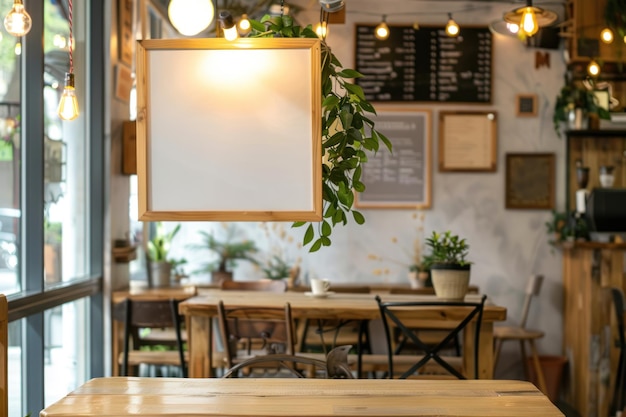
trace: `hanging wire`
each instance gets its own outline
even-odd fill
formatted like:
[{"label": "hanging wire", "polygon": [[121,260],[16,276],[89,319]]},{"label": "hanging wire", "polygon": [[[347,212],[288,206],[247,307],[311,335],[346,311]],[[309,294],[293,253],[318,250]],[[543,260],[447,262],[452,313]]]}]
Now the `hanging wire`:
[{"label": "hanging wire", "polygon": [[68,47],[69,55],[69,72],[73,74],[73,1],[69,0],[68,4],[69,20],[69,49]]},{"label": "hanging wire", "polygon": [[284,13],[284,0],[281,0],[280,7],[280,16],[282,20]]}]

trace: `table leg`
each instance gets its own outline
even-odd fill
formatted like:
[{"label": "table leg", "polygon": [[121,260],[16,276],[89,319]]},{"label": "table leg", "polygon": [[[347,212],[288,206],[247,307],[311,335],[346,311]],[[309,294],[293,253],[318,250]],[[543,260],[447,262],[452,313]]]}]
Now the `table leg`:
[{"label": "table leg", "polygon": [[196,378],[201,378],[212,377],[213,366],[212,362],[213,352],[213,339],[212,318],[204,316],[191,316],[188,321],[189,324],[188,339],[189,359],[188,370],[189,377]]},{"label": "table leg", "polygon": [[473,379],[475,366],[473,358],[474,353],[474,349],[478,348],[478,364],[479,366],[478,379],[493,379],[494,356],[493,353],[493,323],[483,321],[481,324],[479,346],[474,346],[475,322],[470,322],[464,330],[463,361],[466,378]]},{"label": "table leg", "polygon": [[112,341],[111,376],[119,376],[119,371],[120,371],[118,362],[120,353],[123,351],[123,327],[122,323],[116,320],[112,320]]}]

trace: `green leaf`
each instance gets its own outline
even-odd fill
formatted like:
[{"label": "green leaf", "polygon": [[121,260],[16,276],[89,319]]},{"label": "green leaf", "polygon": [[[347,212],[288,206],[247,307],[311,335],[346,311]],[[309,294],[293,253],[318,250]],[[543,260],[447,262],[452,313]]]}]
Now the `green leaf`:
[{"label": "green leaf", "polygon": [[376,112],[373,106],[367,101],[364,100],[360,102],[361,107],[366,111],[372,113],[376,114]]},{"label": "green leaf", "polygon": [[323,236],[320,238],[320,242],[321,240],[323,246],[330,246],[331,244],[331,240],[327,236]]},{"label": "green leaf", "polygon": [[363,215],[359,212],[354,210],[352,211],[353,217],[354,219],[357,224],[361,225],[365,223],[365,219]]},{"label": "green leaf", "polygon": [[353,180],[353,187],[355,191],[360,192],[361,192],[365,191],[366,187],[365,186],[362,182],[356,181]]},{"label": "green leaf", "polygon": [[360,100],[365,100],[365,97],[363,91],[361,87],[357,85],[349,83],[344,83],[344,88],[349,92],[357,96]]},{"label": "green leaf", "polygon": [[379,137],[383,142],[386,146],[391,153],[392,151],[392,146],[391,142],[385,135],[378,131],[376,131]]},{"label": "green leaf", "polygon": [[302,221],[297,221],[292,224],[292,228],[295,228],[300,227],[306,224],[306,222]]},{"label": "green leaf", "polygon": [[261,22],[257,21],[253,19],[250,19],[251,27],[254,30],[259,32],[263,32],[266,30],[265,25]]},{"label": "green leaf", "polygon": [[334,107],[338,104],[340,100],[337,96],[333,95],[330,95],[325,98],[322,104],[322,106],[323,108]]},{"label": "green leaf", "polygon": [[314,230],[312,224],[309,224],[309,225],[305,233],[303,240],[303,244],[306,245],[311,242],[314,236]]},{"label": "green leaf", "polygon": [[348,130],[351,127],[352,123],[353,115],[348,111],[342,109],[341,114],[340,112],[340,117],[344,130]]},{"label": "green leaf", "polygon": [[320,239],[322,238],[318,239],[314,242],[309,251],[310,253],[316,252],[320,249],[322,245],[322,240]]},{"label": "green leaf", "polygon": [[331,137],[324,142],[323,144],[324,148],[328,148],[337,145],[343,141],[347,138],[346,132],[342,131],[336,133]]},{"label": "green leaf", "polygon": [[363,77],[363,75],[357,71],[352,69],[344,69],[338,73],[338,75],[344,78],[358,78]]},{"label": "green leaf", "polygon": [[328,236],[330,235],[332,230],[330,224],[327,222],[325,220],[322,224],[321,231],[321,235],[324,236]]}]

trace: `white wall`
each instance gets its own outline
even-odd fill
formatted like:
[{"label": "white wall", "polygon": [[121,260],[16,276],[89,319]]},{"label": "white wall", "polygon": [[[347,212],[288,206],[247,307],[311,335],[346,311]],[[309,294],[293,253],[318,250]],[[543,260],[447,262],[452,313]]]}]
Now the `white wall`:
[{"label": "white wall", "polygon": [[[535,49],[527,49],[515,38],[494,35],[493,101],[491,105],[471,105],[416,103],[410,105],[433,110],[432,140],[433,146],[432,162],[437,161],[438,112],[444,110],[494,110],[498,112],[498,168],[496,173],[440,173],[434,168],[432,172],[432,208],[425,211],[424,232],[451,230],[469,240],[470,258],[473,262],[471,282],[488,294],[494,303],[507,307],[510,319],[515,322],[520,313],[527,276],[536,273],[545,274],[545,279],[540,297],[533,302],[527,325],[544,331],[546,335],[538,345],[541,354],[561,354],[562,336],[561,254],[549,246],[544,224],[549,218],[548,210],[505,210],[504,205],[504,166],[506,152],[555,152],[557,165],[557,208],[564,208],[564,141],[556,136],[551,122],[553,101],[562,84],[565,68],[561,51],[549,51],[551,67],[535,69]],[[370,253],[407,262],[409,258],[401,249],[411,251],[419,224],[412,210],[370,210],[362,210],[367,219],[365,225],[359,226],[353,223],[346,227],[338,227],[331,236],[333,245],[311,255],[298,246],[304,229],[291,229],[289,223],[279,226],[296,240],[292,242],[274,236],[273,241],[285,246],[294,259],[301,256],[303,272],[308,277],[328,277],[334,282],[407,282],[405,267],[390,261],[380,262],[367,258]],[[460,25],[486,25],[513,7],[509,4],[472,3],[481,10],[458,12],[472,7],[470,2],[420,2],[405,0],[347,0],[347,22],[342,25],[331,25],[327,41],[345,67],[353,68],[355,23],[377,23],[386,11],[388,23],[412,24],[416,17],[420,24],[445,24],[449,10]],[[199,241],[198,229],[208,230],[217,225],[206,223],[184,223],[173,252],[174,257],[186,257],[190,262],[189,271],[206,260],[208,252],[191,251],[186,244]],[[535,93],[539,99],[538,117],[518,118],[515,114],[515,96],[523,93]],[[295,3],[312,10],[298,14],[300,24],[314,23],[320,16],[315,1],[300,0]],[[268,251],[268,243],[257,223],[240,223],[239,227]],[[250,279],[261,276],[260,271],[242,263],[235,273],[236,279]],[[504,360],[498,376],[518,372],[517,364]],[[505,351],[506,356],[516,360],[517,351]],[[374,274],[377,269],[387,270],[382,276]],[[422,11],[429,14],[410,14]]]}]

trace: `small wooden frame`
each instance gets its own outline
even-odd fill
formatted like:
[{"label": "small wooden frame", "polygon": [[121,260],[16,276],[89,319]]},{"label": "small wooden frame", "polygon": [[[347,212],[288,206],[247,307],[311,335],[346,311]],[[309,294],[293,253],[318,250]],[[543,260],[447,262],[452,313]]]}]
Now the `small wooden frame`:
[{"label": "small wooden frame", "polygon": [[138,200],[139,220],[250,221],[318,221],[322,219],[321,100],[321,70],[320,43],[318,39],[288,38],[240,39],[234,42],[212,39],[144,40],[138,44],[137,65],[137,99],[138,103],[137,134]]},{"label": "small wooden frame", "polygon": [[406,107],[398,108],[381,107],[377,109],[377,115],[372,117],[376,125],[376,129],[389,138],[393,145],[393,154],[382,143],[376,154],[368,157],[368,163],[364,165],[361,178],[366,187],[365,191],[356,194],[355,206],[362,208],[398,208],[421,209],[430,207],[431,185],[431,111]]},{"label": "small wooden frame", "polygon": [[537,116],[537,94],[518,94],[516,97],[516,115],[519,117],[533,117]]},{"label": "small wooden frame", "polygon": [[553,209],[555,204],[555,155],[551,153],[507,153],[506,158],[505,203],[506,209]]},{"label": "small wooden frame", "polygon": [[456,112],[439,112],[439,172],[495,172],[497,168],[497,115],[495,111],[460,111]]},{"label": "small wooden frame", "polygon": [[132,66],[133,56],[133,46],[135,41],[135,37],[133,31],[133,24],[134,20],[133,13],[133,0],[118,0],[118,35],[119,60],[128,66]]}]

